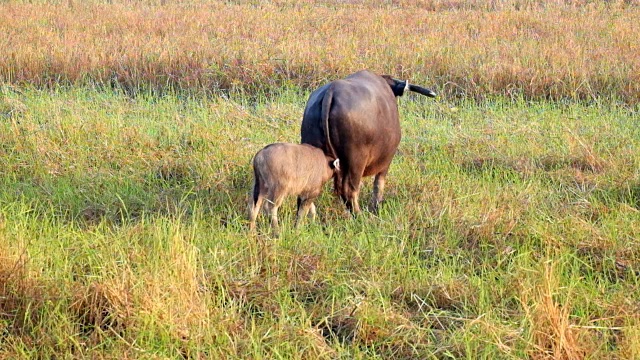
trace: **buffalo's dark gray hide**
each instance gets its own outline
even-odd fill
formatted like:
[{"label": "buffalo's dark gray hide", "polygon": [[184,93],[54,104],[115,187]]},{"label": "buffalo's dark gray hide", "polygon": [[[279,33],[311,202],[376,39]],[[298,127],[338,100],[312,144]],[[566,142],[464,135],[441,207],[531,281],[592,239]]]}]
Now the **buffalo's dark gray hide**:
[{"label": "buffalo's dark gray hide", "polygon": [[358,200],[361,178],[375,175],[372,204],[374,212],[382,200],[386,175],[401,138],[401,132],[396,97],[403,95],[407,89],[434,98],[436,94],[431,90],[386,76],[382,76],[363,70],[340,80],[336,80],[321,87],[311,94],[305,108],[301,130],[301,142],[321,148],[328,157],[340,159],[340,170],[335,177],[335,189],[352,213],[360,213]]}]

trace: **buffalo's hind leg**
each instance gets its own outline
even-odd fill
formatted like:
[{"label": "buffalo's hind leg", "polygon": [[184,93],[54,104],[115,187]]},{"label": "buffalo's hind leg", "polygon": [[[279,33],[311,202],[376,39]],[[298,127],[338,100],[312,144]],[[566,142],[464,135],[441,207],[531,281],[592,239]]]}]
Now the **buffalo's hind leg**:
[{"label": "buffalo's hind leg", "polygon": [[359,204],[359,198],[360,186],[363,169],[358,168],[354,169],[352,168],[350,172],[344,175],[342,182],[342,191],[341,196],[347,208],[354,216],[360,214],[361,210]]},{"label": "buffalo's hind leg", "polygon": [[388,169],[385,170],[377,174],[376,174],[373,185],[373,195],[371,201],[371,208],[373,213],[377,214],[381,203],[382,203],[384,196],[384,190],[386,177]]},{"label": "buffalo's hind leg", "polygon": [[334,182],[334,194],[338,196],[342,197],[342,191],[343,177],[344,177],[341,171],[336,171],[333,178]]}]

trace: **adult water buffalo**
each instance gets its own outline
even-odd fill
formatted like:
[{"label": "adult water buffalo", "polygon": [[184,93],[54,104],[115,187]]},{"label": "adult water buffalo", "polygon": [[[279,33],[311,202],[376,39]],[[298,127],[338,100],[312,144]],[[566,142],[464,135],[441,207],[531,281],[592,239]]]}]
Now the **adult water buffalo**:
[{"label": "adult water buffalo", "polygon": [[328,157],[339,159],[341,170],[335,174],[335,188],[352,214],[360,213],[358,199],[362,177],[375,175],[372,202],[372,207],[375,212],[382,200],[386,175],[401,138],[401,132],[396,97],[401,96],[408,90],[432,97],[437,96],[433,91],[423,87],[410,84],[406,81],[397,80],[385,75],[381,76],[365,70],[355,73],[343,79],[326,84],[313,92],[310,96],[305,109],[301,129],[301,142],[321,148]]}]

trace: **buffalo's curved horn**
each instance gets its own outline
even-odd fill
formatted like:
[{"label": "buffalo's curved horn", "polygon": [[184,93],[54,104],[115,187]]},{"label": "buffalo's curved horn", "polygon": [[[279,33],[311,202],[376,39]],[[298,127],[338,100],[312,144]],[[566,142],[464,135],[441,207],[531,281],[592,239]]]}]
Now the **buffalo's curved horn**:
[{"label": "buffalo's curved horn", "polygon": [[388,75],[381,75],[384,80],[388,83],[396,97],[404,95],[408,90],[430,97],[436,97],[436,93],[431,90],[421,86],[410,84],[408,79],[406,81],[395,79]]},{"label": "buffalo's curved horn", "polygon": [[433,91],[427,88],[416,85],[410,84],[407,82],[409,90],[426,96],[431,97],[436,97],[436,93]]}]

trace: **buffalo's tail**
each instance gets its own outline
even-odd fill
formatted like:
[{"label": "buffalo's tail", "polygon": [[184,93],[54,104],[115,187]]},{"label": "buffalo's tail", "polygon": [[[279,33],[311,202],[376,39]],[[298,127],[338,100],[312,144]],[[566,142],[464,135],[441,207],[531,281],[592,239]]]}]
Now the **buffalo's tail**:
[{"label": "buffalo's tail", "polygon": [[330,115],[331,105],[333,98],[333,84],[327,90],[323,98],[321,114],[321,120],[323,124],[326,142],[329,153],[328,155],[334,159],[335,159],[333,163],[335,173],[334,178],[334,192],[337,196],[341,194],[342,184],[342,171],[340,168],[338,155],[333,146],[330,134]]},{"label": "buffalo's tail", "polygon": [[321,115],[321,120],[323,125],[327,147],[329,151],[329,155],[335,159],[339,159],[331,141],[330,132],[330,122],[329,124],[331,106],[333,98],[333,85],[328,87],[328,88],[323,98],[322,104]]}]

